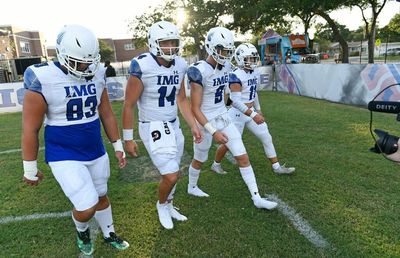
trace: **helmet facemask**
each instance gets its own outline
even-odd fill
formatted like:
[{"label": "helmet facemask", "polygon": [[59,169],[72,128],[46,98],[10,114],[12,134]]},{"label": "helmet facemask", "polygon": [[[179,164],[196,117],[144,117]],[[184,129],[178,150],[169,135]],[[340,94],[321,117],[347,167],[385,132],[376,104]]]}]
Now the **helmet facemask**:
[{"label": "helmet facemask", "polygon": [[[181,47],[181,42],[178,28],[173,24],[169,22],[165,21],[159,21],[151,26],[148,33],[148,44],[149,50],[153,55],[158,56],[169,62],[173,60],[177,56],[180,54]],[[162,44],[166,41],[171,41],[168,45],[168,43]]]},{"label": "helmet facemask", "polygon": [[249,43],[243,43],[236,48],[235,58],[237,65],[241,68],[249,70],[254,70],[258,65],[259,60],[260,58],[257,50],[254,45],[253,45]]},{"label": "helmet facemask", "polygon": [[[156,40],[157,48],[157,55],[167,61],[171,61],[174,60],[175,57],[180,55],[180,50],[181,48],[179,39],[174,38],[172,39],[162,39]],[[173,46],[163,46],[164,44],[162,43],[167,41],[170,41],[174,43]]]},{"label": "helmet facemask", "polygon": [[[86,59],[84,60],[75,58],[71,56],[69,56],[65,54],[59,54],[58,57],[60,64],[61,64],[68,70],[69,74],[80,80],[87,78],[85,77],[90,77],[94,76],[97,71],[98,71],[100,62],[100,54],[98,54],[96,58],[90,59]],[[83,64],[87,65],[87,68],[83,70],[80,69],[81,64]]]},{"label": "helmet facemask", "polygon": [[259,59],[260,59],[258,53],[252,53],[252,55],[245,56],[243,61],[244,65],[243,67],[246,69],[250,70],[254,70],[258,65]]},{"label": "helmet facemask", "polygon": [[223,65],[227,62],[229,62],[232,60],[234,52],[234,47],[229,47],[225,48],[225,47],[221,45],[218,45],[211,49],[212,51],[212,56],[217,63]]}]

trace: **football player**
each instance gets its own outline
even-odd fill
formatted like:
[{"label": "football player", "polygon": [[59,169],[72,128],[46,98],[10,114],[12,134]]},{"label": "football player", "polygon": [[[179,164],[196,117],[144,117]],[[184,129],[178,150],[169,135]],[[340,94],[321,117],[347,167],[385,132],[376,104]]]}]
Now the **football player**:
[{"label": "football player", "polygon": [[184,84],[184,78],[187,67],[185,60],[179,56],[181,49],[181,42],[178,28],[172,23],[165,21],[159,21],[150,27],[148,33],[148,46],[150,51],[135,58],[131,61],[123,111],[123,137],[127,153],[133,156],[137,156],[138,147],[133,138],[133,122],[134,118],[133,107],[138,105],[138,128],[140,137],[153,163],[161,175],[158,200],[156,205],[160,223],[166,229],[173,229],[173,219],[180,221],[186,221],[187,217],[179,213],[173,205],[173,197],[175,192],[181,158],[183,154],[184,138],[180,127],[180,123],[177,111],[178,107],[191,129],[196,142],[200,142],[202,137],[189,106],[186,96]]},{"label": "football player", "polygon": [[188,72],[188,77],[191,88],[191,106],[196,119],[200,125],[200,129],[204,135],[204,140],[200,143],[194,143],[194,157],[189,168],[189,176],[188,193],[195,196],[204,197],[210,196],[201,190],[197,185],[202,165],[207,159],[209,150],[213,139],[220,144],[225,144],[238,162],[241,175],[249,190],[254,204],[257,208],[274,209],[277,205],[277,203],[261,198],[258,189],[255,176],[239,132],[235,126],[230,121],[224,99],[224,90],[228,83],[228,77],[231,70],[230,62],[235,50],[233,33],[224,27],[216,27],[209,30],[205,39],[205,45],[208,55],[207,59],[196,63],[189,67]]},{"label": "football player", "polygon": [[45,157],[55,178],[73,205],[72,215],[77,231],[77,244],[82,253],[86,255],[92,255],[94,248],[91,240],[88,221],[94,216],[103,231],[104,241],[121,250],[128,248],[129,244],[115,234],[113,223],[111,205],[107,195],[107,182],[110,175],[109,159],[103,144],[101,134],[101,123],[114,148],[119,167],[123,168],[126,164],[125,155],[119,135],[116,119],[111,107],[106,88],[104,72],[97,72],[100,60],[98,40],[92,32],[86,28],[78,25],[65,25],[58,35],[56,46],[58,61],[39,64],[28,67],[24,74],[24,86],[26,90],[23,106],[23,123],[22,148],[24,175],[23,180],[30,185],[38,185],[43,178],[42,172],[38,170],[37,164],[38,144],[38,133],[44,121]]},{"label": "football player", "polygon": [[[274,145],[266,123],[262,113],[258,99],[257,90],[258,79],[260,75],[255,69],[259,60],[259,56],[256,47],[249,43],[243,43],[236,48],[234,57],[238,66],[229,76],[230,99],[233,107],[229,109],[229,116],[242,135],[245,125],[262,143],[266,156],[270,161],[272,165],[272,170],[277,174],[290,174],[295,171],[295,167],[289,167],[281,166],[278,160]],[[220,174],[226,173],[222,168],[220,163],[228,149],[225,145],[220,145],[216,153],[214,162],[211,169]]]}]

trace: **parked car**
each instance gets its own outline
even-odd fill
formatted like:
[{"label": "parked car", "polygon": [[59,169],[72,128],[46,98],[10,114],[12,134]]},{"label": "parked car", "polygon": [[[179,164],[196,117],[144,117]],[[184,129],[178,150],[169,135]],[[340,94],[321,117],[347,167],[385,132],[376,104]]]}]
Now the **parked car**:
[{"label": "parked car", "polygon": [[400,55],[400,48],[392,48],[387,50],[387,55],[392,56],[396,55]]}]

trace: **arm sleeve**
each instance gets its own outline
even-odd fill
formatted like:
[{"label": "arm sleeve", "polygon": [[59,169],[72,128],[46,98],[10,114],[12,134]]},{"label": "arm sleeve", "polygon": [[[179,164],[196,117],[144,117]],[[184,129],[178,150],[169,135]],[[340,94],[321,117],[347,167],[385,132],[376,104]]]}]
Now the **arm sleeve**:
[{"label": "arm sleeve", "polygon": [[39,80],[34,72],[31,68],[32,67],[28,67],[24,73],[24,88],[26,89],[40,93],[42,93],[42,86]]},{"label": "arm sleeve", "polygon": [[195,66],[190,66],[187,72],[187,76],[188,76],[189,83],[193,82],[198,84],[202,86],[203,86],[202,81],[202,77],[201,73],[198,68],[194,67]]},{"label": "arm sleeve", "polygon": [[241,100],[241,92],[231,92],[230,94],[230,98],[232,101],[232,106],[239,110],[240,112],[244,113],[249,109]]},{"label": "arm sleeve", "polygon": [[257,110],[261,110],[260,104],[258,96],[258,93],[257,93],[254,100],[254,108]]},{"label": "arm sleeve", "polygon": [[139,63],[138,64],[137,60],[133,59],[131,62],[129,70],[129,74],[138,78],[139,79],[141,79],[142,75],[142,73]]}]

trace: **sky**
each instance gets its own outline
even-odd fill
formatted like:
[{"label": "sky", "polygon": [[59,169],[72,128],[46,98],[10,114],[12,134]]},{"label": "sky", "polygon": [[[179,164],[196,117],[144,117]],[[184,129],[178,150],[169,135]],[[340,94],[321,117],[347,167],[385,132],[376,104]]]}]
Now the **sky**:
[{"label": "sky", "polygon": [[[68,0],[64,1],[54,0],[14,0],[12,1],[7,1],[7,10],[18,10],[18,12],[2,12],[0,16],[0,25],[11,25],[29,30],[39,31],[43,33],[46,40],[46,46],[54,46],[56,37],[63,25],[68,24],[80,24],[92,30],[98,38],[111,38],[116,39],[131,38],[132,33],[128,32],[128,23],[137,15],[139,15],[149,10],[150,6],[155,6],[161,4],[164,0],[147,0],[143,1],[135,0],[126,0],[100,1],[88,0],[84,1],[80,0]],[[330,15],[340,23],[345,25],[351,30],[357,29],[362,23],[361,11],[357,8],[351,10],[335,11]],[[379,24],[379,28],[385,26],[395,14],[400,12],[400,2],[394,1],[389,1],[378,18]]]}]

